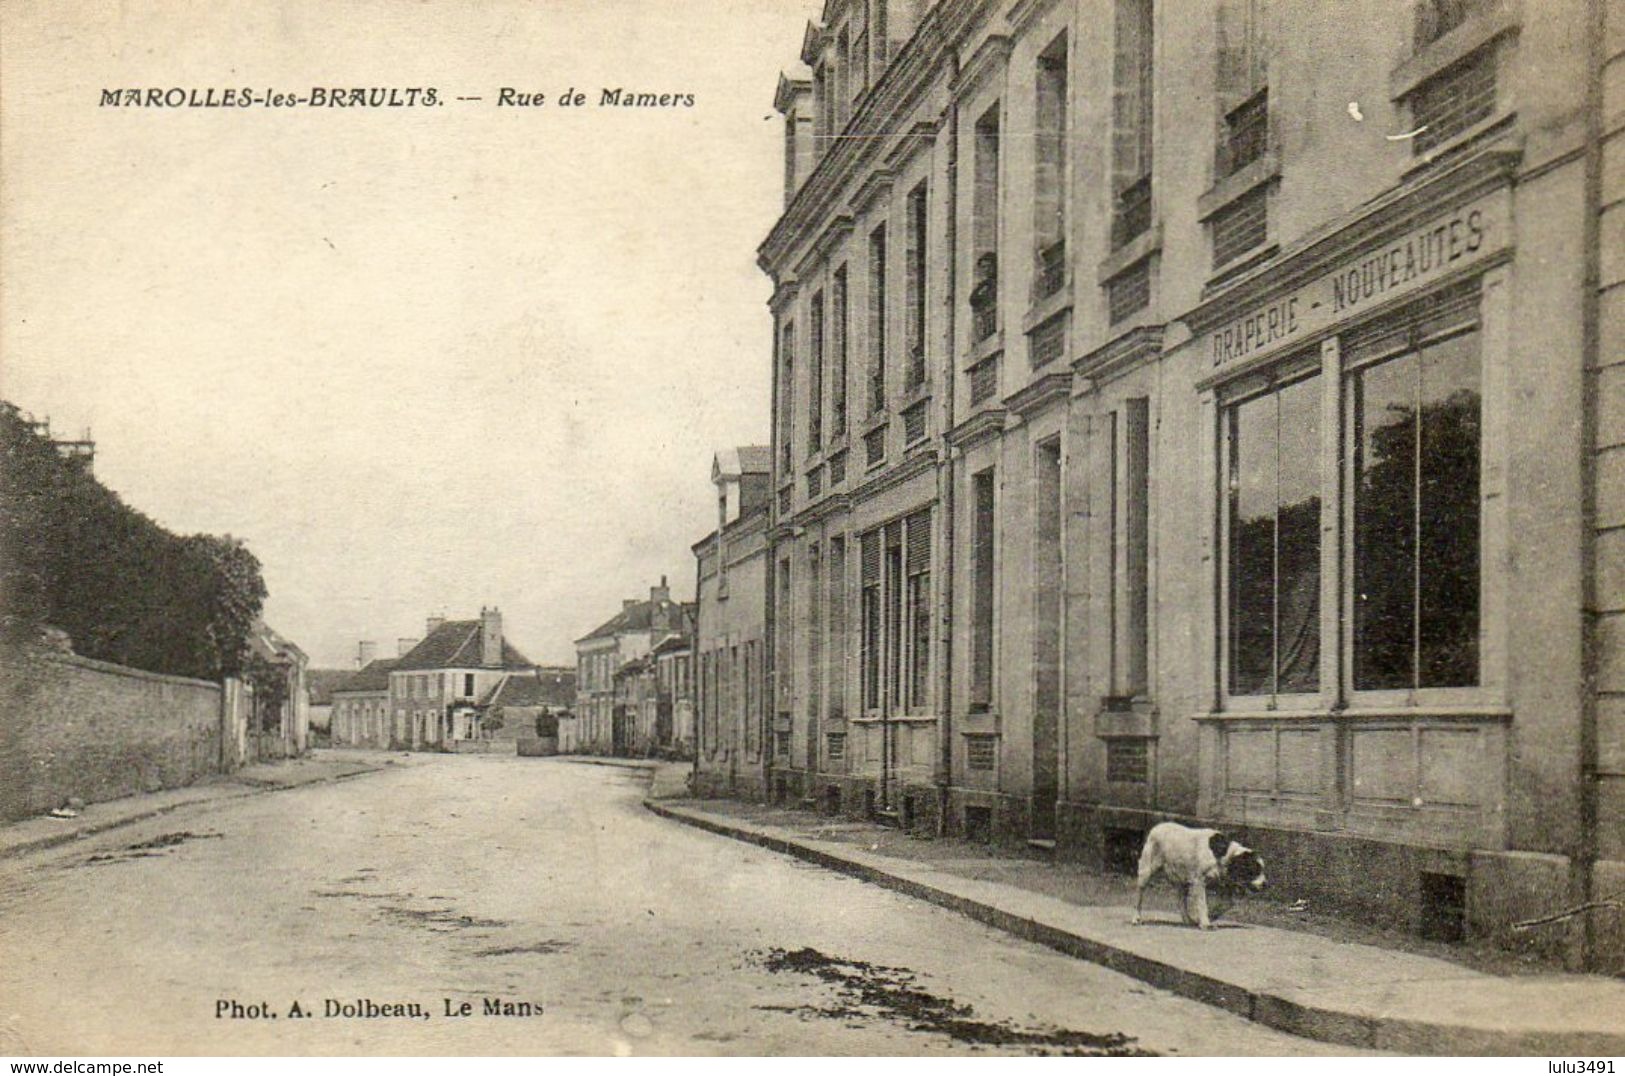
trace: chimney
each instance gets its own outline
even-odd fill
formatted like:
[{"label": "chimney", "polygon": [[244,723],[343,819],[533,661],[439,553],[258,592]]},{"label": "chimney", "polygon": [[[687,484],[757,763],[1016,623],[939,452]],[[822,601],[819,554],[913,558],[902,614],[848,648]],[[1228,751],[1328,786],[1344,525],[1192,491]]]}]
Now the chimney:
[{"label": "chimney", "polygon": [[417,638],[405,637],[398,637],[397,642],[397,657],[403,657],[422,640]]},{"label": "chimney", "polygon": [[651,587],[650,592],[650,602],[656,602],[668,601],[671,598],[666,575],[662,575],[658,586]]},{"label": "chimney", "polygon": [[357,668],[364,668],[376,659],[376,642],[368,640],[361,640],[358,645]]},{"label": "chimney", "polygon": [[432,615],[426,618],[426,636],[432,633],[446,621],[444,615]]},{"label": "chimney", "polygon": [[481,629],[482,665],[486,667],[500,667],[503,662],[503,644],[501,615],[497,607],[481,608]]},{"label": "chimney", "polygon": [[639,599],[623,599],[623,612],[630,609],[638,604],[639,604]]}]

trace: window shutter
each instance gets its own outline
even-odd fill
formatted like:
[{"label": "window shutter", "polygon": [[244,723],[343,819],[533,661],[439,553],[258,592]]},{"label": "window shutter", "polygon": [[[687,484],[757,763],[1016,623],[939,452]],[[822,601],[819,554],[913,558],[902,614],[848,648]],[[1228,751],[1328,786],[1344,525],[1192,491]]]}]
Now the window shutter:
[{"label": "window shutter", "polygon": [[878,583],[881,571],[881,531],[873,530],[861,536],[862,582],[865,586]]},{"label": "window shutter", "polygon": [[915,513],[906,519],[907,538],[906,561],[908,573],[912,575],[930,570],[931,544],[931,511],[927,509]]}]

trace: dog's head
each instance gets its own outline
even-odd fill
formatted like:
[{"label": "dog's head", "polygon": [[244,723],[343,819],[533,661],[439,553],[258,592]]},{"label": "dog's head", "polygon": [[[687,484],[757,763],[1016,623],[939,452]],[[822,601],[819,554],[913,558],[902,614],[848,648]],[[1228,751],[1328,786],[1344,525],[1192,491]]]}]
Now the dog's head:
[{"label": "dog's head", "polygon": [[1210,846],[1217,864],[1221,870],[1224,881],[1231,885],[1259,891],[1266,886],[1266,878],[1263,860],[1252,850],[1230,839],[1222,834],[1215,834],[1210,840]]}]

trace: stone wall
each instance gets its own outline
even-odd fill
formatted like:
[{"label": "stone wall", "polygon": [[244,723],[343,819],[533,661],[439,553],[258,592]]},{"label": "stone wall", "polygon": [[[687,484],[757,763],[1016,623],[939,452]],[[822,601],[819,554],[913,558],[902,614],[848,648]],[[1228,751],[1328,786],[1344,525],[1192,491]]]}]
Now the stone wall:
[{"label": "stone wall", "polygon": [[75,797],[92,802],[184,785],[222,769],[221,687],[204,681],[154,674],[67,654],[7,648],[0,656],[0,820],[11,821],[44,813]]}]

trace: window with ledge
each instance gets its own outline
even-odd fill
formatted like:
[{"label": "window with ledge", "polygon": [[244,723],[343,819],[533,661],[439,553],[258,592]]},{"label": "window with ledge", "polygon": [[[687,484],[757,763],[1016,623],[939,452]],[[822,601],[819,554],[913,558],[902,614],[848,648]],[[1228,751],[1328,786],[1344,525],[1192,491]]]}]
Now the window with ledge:
[{"label": "window with ledge", "polygon": [[1131,397],[1109,416],[1112,508],[1110,514],[1113,570],[1111,584],[1113,694],[1124,697],[1145,696],[1149,691],[1149,582],[1150,418],[1148,397]]},{"label": "window with ledge", "polygon": [[1116,323],[1149,306],[1150,294],[1150,258],[1146,258],[1113,278],[1107,284],[1107,300],[1109,321]]},{"label": "window with ledge", "polygon": [[907,200],[907,272],[906,285],[908,312],[907,333],[908,361],[906,385],[910,390],[924,383],[926,376],[926,301],[928,204],[926,183],[922,181],[910,193]]},{"label": "window with ledge", "polygon": [[1260,90],[1225,115],[1224,138],[1220,146],[1220,158],[1217,171],[1220,176],[1233,175],[1264,156],[1269,149],[1269,100],[1267,87]]},{"label": "window with ledge", "polygon": [[907,677],[905,705],[910,712],[923,712],[930,701],[931,581],[932,514],[928,509],[912,514],[906,521],[906,599],[908,644]]},{"label": "window with ledge", "polygon": [[1423,155],[1493,115],[1496,109],[1497,94],[1496,49],[1493,43],[1477,50],[1420,84],[1408,95],[1412,128],[1417,132],[1411,141],[1413,155]]},{"label": "window with ledge", "polygon": [[990,709],[993,697],[995,561],[994,529],[995,523],[995,469],[989,468],[972,475],[971,582],[971,667],[969,710],[974,713],[985,713]]},{"label": "window with ledge", "polygon": [[869,295],[868,340],[870,357],[868,375],[868,413],[874,415],[886,407],[887,356],[886,352],[887,318],[887,238],[885,225],[881,225],[870,234],[868,245],[869,275]]},{"label": "window with ledge", "polygon": [[974,134],[974,183],[972,209],[972,250],[974,255],[971,298],[973,340],[980,341],[993,335],[997,328],[998,300],[998,218],[1000,195],[1000,125],[999,104],[995,101],[977,121]]},{"label": "window with ledge", "polygon": [[779,433],[781,480],[788,481],[794,468],[793,458],[794,376],[795,327],[792,321],[786,323],[781,335]]},{"label": "window with ledge", "polygon": [[847,633],[848,601],[846,587],[846,538],[838,535],[830,540],[828,562],[829,587],[828,600],[828,625],[830,660],[828,715],[835,720],[844,718],[847,693]]},{"label": "window with ledge", "polygon": [[901,416],[903,421],[904,445],[909,446],[924,438],[927,431],[927,408],[928,400],[921,400],[903,411]]},{"label": "window with ledge", "polygon": [[1034,299],[1043,299],[1061,290],[1066,276],[1064,174],[1066,157],[1064,152],[1067,109],[1067,36],[1063,32],[1044,50],[1037,62],[1035,94],[1036,129],[1034,139],[1034,235],[1036,263],[1034,282]]},{"label": "window with ledge", "polygon": [[810,456],[821,448],[823,433],[824,385],[824,297],[821,291],[814,294],[809,307],[810,331],[809,391],[808,398],[808,436],[807,451]]},{"label": "window with ledge", "polygon": [[1113,71],[1112,169],[1117,197],[1112,228],[1112,248],[1122,247],[1150,228],[1151,219],[1151,182],[1153,158],[1154,29],[1152,0],[1117,0],[1115,15],[1115,41]]},{"label": "window with ledge", "polygon": [[1215,269],[1227,265],[1264,244],[1268,234],[1268,186],[1261,185],[1236,198],[1213,214],[1208,223],[1212,242],[1212,261]]},{"label": "window with ledge", "polygon": [[994,355],[972,366],[968,371],[970,402],[973,407],[989,400],[996,396],[998,389],[999,356]]},{"label": "window with ledge", "polygon": [[833,279],[831,305],[833,362],[831,393],[831,436],[837,438],[844,436],[847,430],[848,406],[848,368],[849,342],[848,281],[847,268],[844,264],[837,269]]}]

